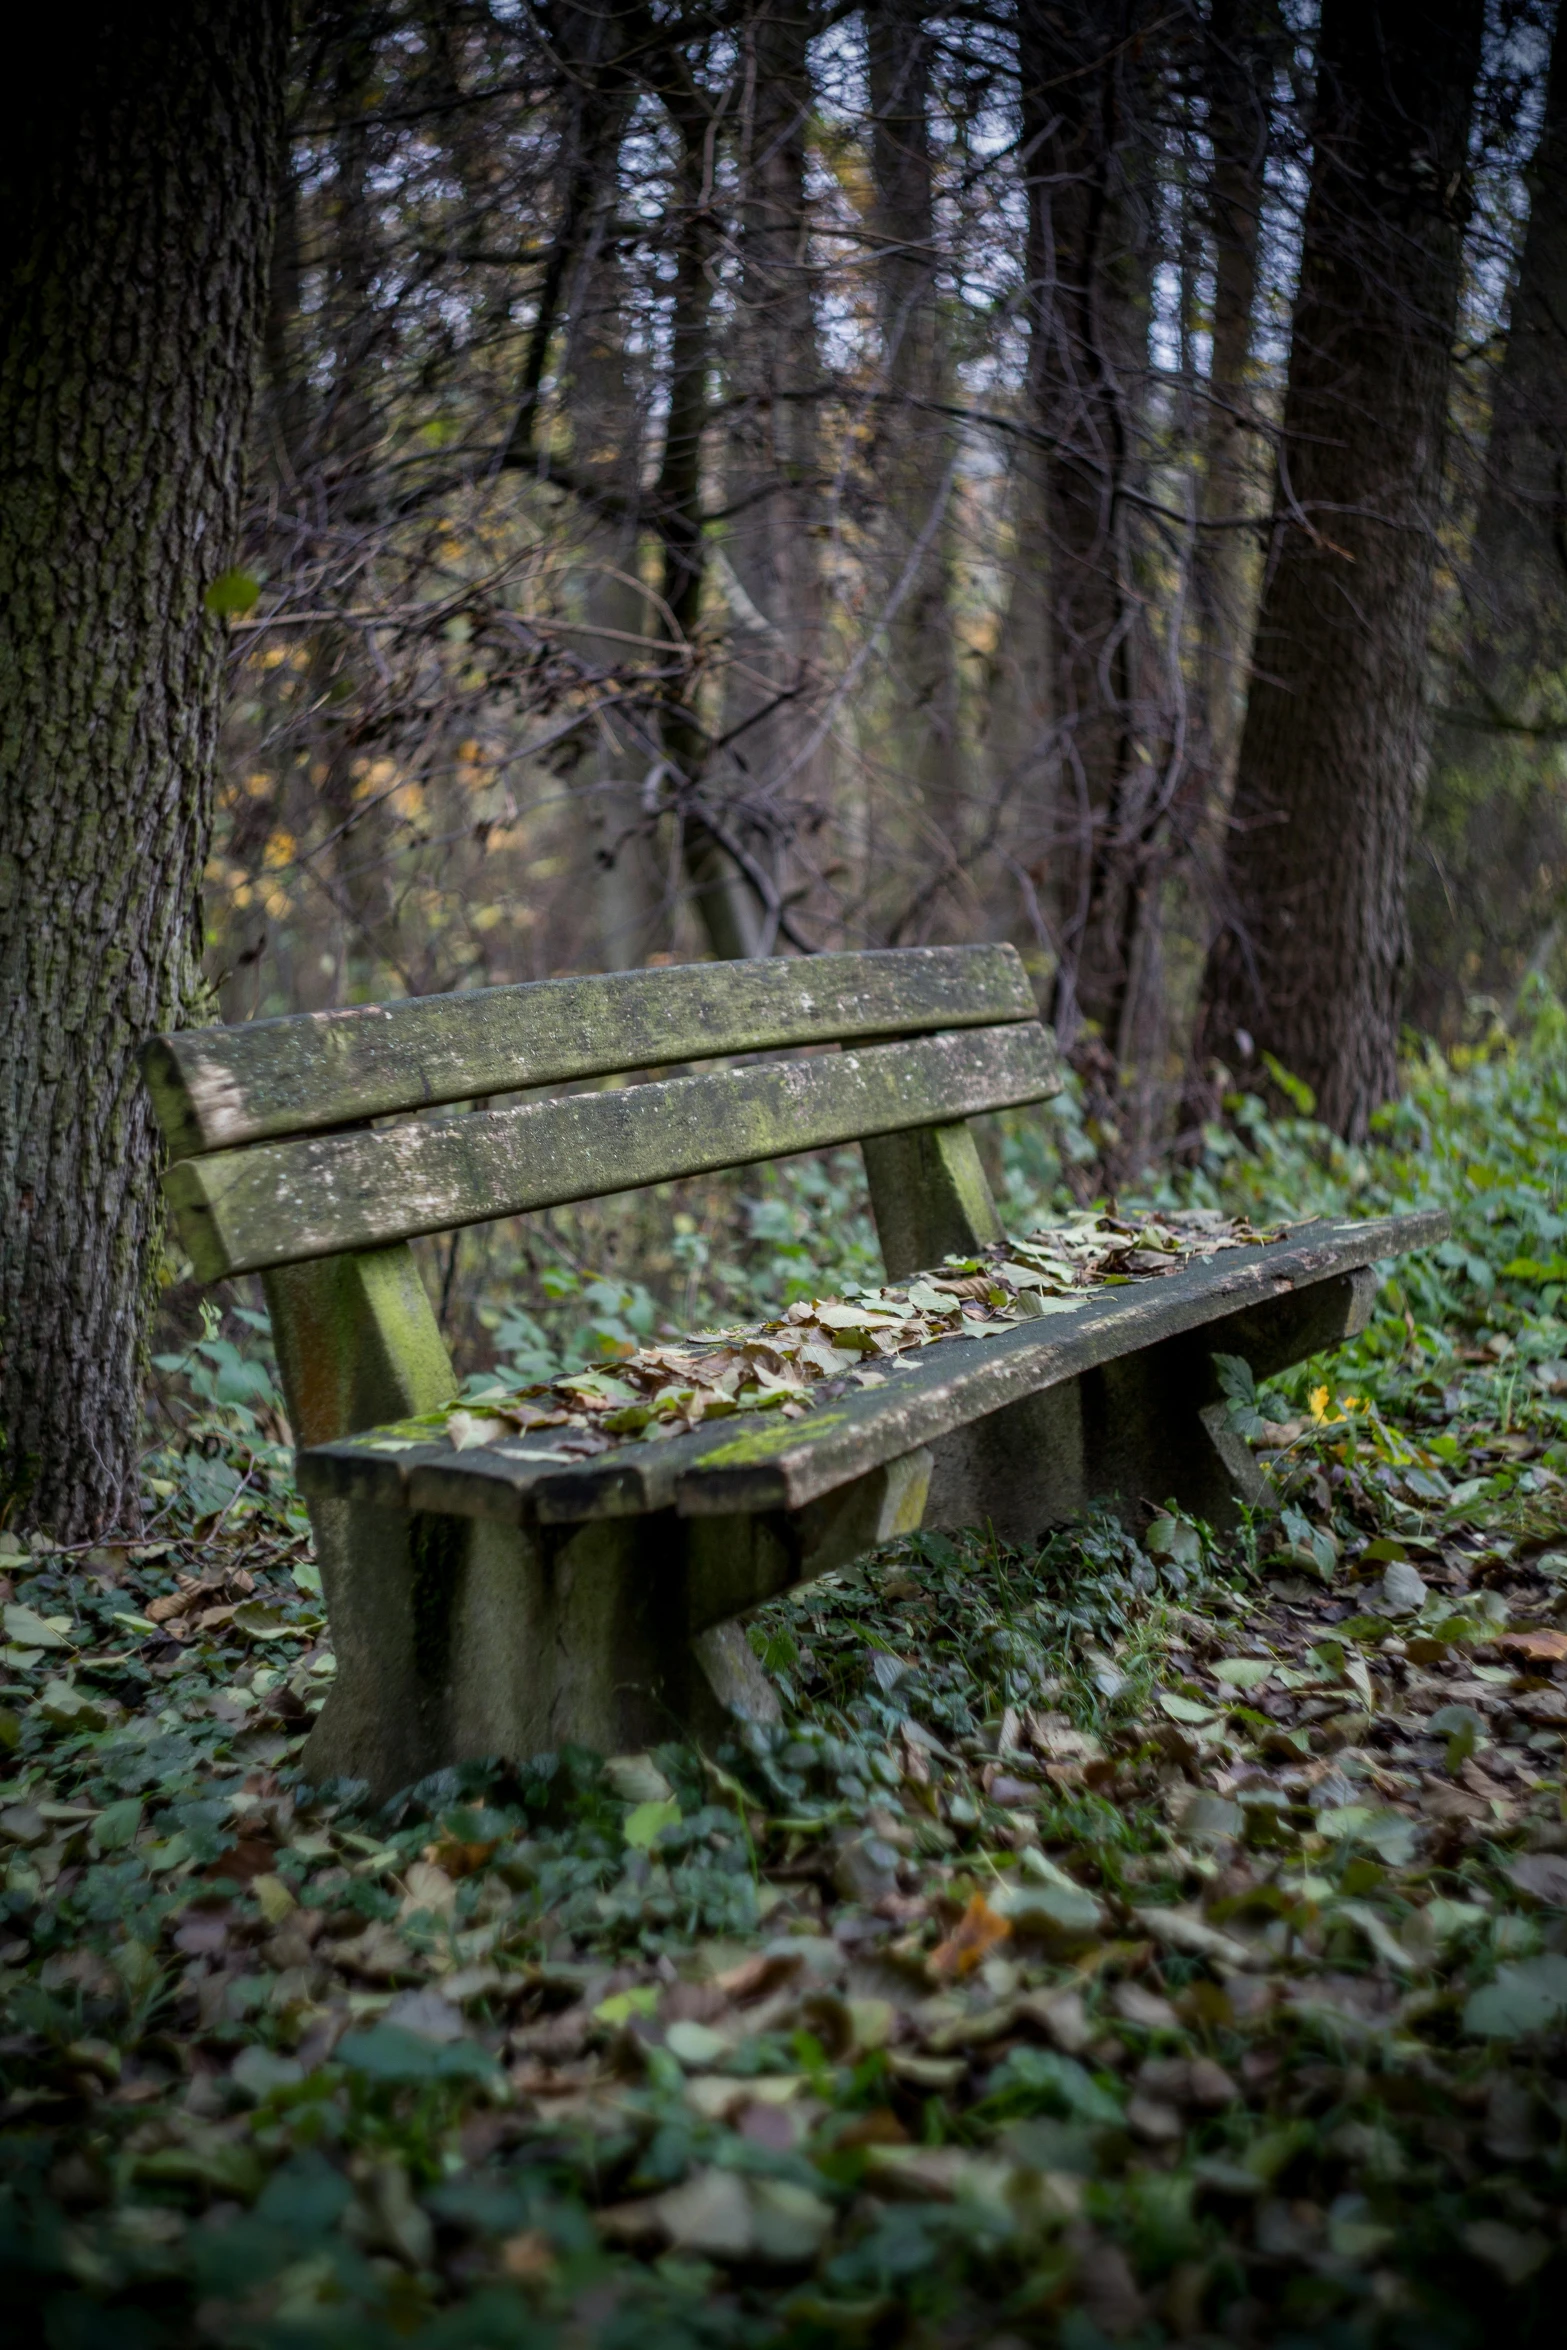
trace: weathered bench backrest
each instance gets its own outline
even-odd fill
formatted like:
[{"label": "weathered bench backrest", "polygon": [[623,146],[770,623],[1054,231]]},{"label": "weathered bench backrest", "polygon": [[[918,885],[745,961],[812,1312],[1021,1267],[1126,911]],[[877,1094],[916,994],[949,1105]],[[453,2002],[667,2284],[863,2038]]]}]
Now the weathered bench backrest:
[{"label": "weathered bench backrest", "polygon": [[[813,1148],[932,1129],[1048,1096],[1060,1083],[1054,1047],[1014,949],[987,946],[854,953],[557,980],[174,1034],[151,1042],[143,1065],[173,1159],[164,1182],[198,1274],[207,1279],[304,1263],[539,1208]],[[713,1058],[832,1043],[853,1049],[372,1128],[370,1119]]]}]

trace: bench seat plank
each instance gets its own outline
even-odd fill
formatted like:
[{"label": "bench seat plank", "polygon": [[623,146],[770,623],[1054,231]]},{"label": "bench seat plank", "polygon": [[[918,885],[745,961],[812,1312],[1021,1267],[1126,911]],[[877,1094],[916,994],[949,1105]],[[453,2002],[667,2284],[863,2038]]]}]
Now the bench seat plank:
[{"label": "bench seat plank", "polygon": [[163,1180],[197,1271],[202,1279],[295,1263],[668,1180],[1035,1102],[1058,1090],[1060,1068],[1051,1034],[1032,1020],[572,1096],[389,1128],[258,1145],[177,1162]]},{"label": "bench seat plank", "polygon": [[537,982],[176,1033],[151,1040],[143,1068],[172,1155],[175,1159],[380,1116],[590,1078],[764,1050],[1027,1021],[1038,1017],[1033,992],[1016,949],[1005,944],[860,952],[647,970]]},{"label": "bench seat plank", "polygon": [[1429,1211],[1364,1221],[1318,1221],[1275,1243],[1201,1256],[1170,1275],[1087,1290],[1066,1311],[1016,1323],[975,1338],[947,1337],[884,1365],[885,1385],[858,1389],[792,1423],[757,1413],[731,1416],[667,1442],[630,1442],[575,1466],[551,1460],[549,1432],[461,1452],[416,1421],[301,1453],[298,1473],[306,1493],[518,1524],[566,1524],[674,1509],[687,1517],[794,1510],[1022,1398],[1169,1339],[1444,1237],[1446,1214]]}]

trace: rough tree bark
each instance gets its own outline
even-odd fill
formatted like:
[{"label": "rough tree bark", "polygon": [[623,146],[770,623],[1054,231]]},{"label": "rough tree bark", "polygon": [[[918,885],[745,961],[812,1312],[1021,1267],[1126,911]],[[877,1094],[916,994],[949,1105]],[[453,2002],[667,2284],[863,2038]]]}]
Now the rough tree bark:
[{"label": "rough tree bark", "polygon": [[154,1123],[135,1057],[148,1032],[177,1025],[197,1001],[201,906],[222,673],[222,632],[202,597],[231,559],[251,375],[262,318],[287,19],[283,0],[168,0],[150,11],[94,7],[74,14],[16,116],[0,168],[6,250],[0,284],[0,598],[9,622],[0,643],[0,1208],[0,1491],[12,1519],[74,1540],[134,1519],[139,1397],[159,1216]]},{"label": "rough tree bark", "polygon": [[816,541],[818,438],[814,399],[820,376],[807,199],[807,136],[814,100],[807,57],[814,16],[809,0],[775,0],[746,27],[747,66],[741,135],[739,216],[741,257],[730,382],[739,402],[727,431],[727,493],[732,515],[724,556],[740,592],[730,589],[731,628],[724,698],[724,757],[736,771],[739,793],[765,809],[777,836],[794,837],[796,815],[822,799],[824,753],[810,751],[824,614]]},{"label": "rough tree bark", "polygon": [[1227,803],[1245,698],[1246,663],[1254,620],[1257,571],[1253,534],[1246,527],[1256,433],[1248,382],[1270,120],[1270,83],[1283,41],[1272,0],[1213,0],[1206,36],[1205,77],[1212,158],[1208,208],[1214,272],[1211,361],[1208,378],[1203,471],[1193,588],[1200,639],[1196,715],[1212,800],[1221,810]]},{"label": "rough tree bark", "polygon": [[950,396],[949,366],[938,296],[934,182],[929,120],[933,35],[929,11],[908,0],[880,0],[865,13],[874,201],[871,215],[881,348],[879,413],[874,462],[881,545],[875,595],[890,615],[884,634],[888,692],[877,718],[873,753],[895,791],[908,794],[923,816],[924,854],[960,882],[967,813],[958,762],[958,674],[951,608],[953,427],[935,405]]},{"label": "rough tree bark", "polygon": [[1493,404],[1491,430],[1464,589],[1462,618],[1421,829],[1423,849],[1411,875],[1411,919],[1415,948],[1410,1014],[1420,1026],[1456,1032],[1468,994],[1514,991],[1529,968],[1549,969],[1560,943],[1567,904],[1567,820],[1560,795],[1559,744],[1567,722],[1567,11],[1558,12],[1538,143],[1527,175],[1530,205]]},{"label": "rough tree bark", "polygon": [[1198,1050],[1253,1075],[1253,1056],[1268,1053],[1315,1090],[1319,1116],[1354,1139],[1395,1087],[1398,1019],[1407,952],[1405,874],[1427,734],[1425,683],[1446,403],[1466,204],[1465,155],[1482,30],[1482,0],[1444,0],[1420,13],[1373,0],[1324,0],[1318,52],[1314,160],[1295,313],[1274,528],[1239,760],[1222,919],[1205,972]]},{"label": "rough tree bark", "polygon": [[1146,10],[1142,0],[1108,0],[1064,14],[1038,0],[1020,0],[1017,12],[1023,127],[1038,263],[1031,372],[1038,426],[1049,451],[1045,485],[1053,728],[1047,868],[1059,950],[1053,1017],[1069,1042],[1083,1014],[1096,1020],[1112,1049],[1119,1049],[1129,994],[1139,905],[1141,800],[1153,778],[1140,750],[1141,629],[1127,497],[1139,474],[1138,411],[1146,380],[1150,237],[1139,163],[1148,128],[1139,121]]},{"label": "rough tree bark", "polygon": [[[612,678],[638,649],[626,639],[649,638],[657,619],[639,577],[639,490],[646,429],[624,344],[625,280],[617,254],[595,236],[577,274],[571,301],[565,359],[577,478],[605,495],[599,511],[582,524],[581,607],[590,632],[579,640],[582,660]],[[573,776],[573,791],[594,861],[598,958],[603,968],[617,971],[638,964],[663,941],[670,922],[642,800],[642,783],[657,761],[653,721],[634,698],[602,709],[585,733],[581,766]]]},{"label": "rough tree bark", "polygon": [[684,863],[695,906],[715,958],[743,959],[759,953],[764,938],[762,900],[695,801],[706,775],[710,744],[693,704],[695,643],[701,612],[708,552],[702,513],[703,442],[712,356],[710,320],[719,232],[714,195],[714,155],[718,126],[714,108],[686,76],[662,93],[679,145],[670,212],[678,237],[671,315],[668,396],[663,453],[651,507],[663,545],[662,587],[665,630],[673,647],[661,734],[681,811]]}]

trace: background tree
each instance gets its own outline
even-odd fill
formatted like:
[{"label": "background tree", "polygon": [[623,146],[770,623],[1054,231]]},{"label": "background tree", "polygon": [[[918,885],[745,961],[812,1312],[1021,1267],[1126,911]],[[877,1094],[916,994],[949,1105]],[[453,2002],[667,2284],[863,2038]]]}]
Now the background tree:
[{"label": "background tree", "polygon": [[[1567,72],[1567,35],[1558,12],[1536,143],[1520,190],[1528,209],[1504,332],[1486,338],[1491,379],[1490,426],[1479,471],[1472,539],[1445,639],[1445,698],[1436,733],[1421,843],[1411,874],[1414,948],[1410,1013],[1419,1026],[1457,1034],[1469,996],[1510,997],[1528,970],[1550,971],[1562,938],[1567,888],[1567,812],[1562,787],[1560,745],[1567,736]],[[1517,223],[1507,218],[1488,242],[1486,260],[1505,269]]]},{"label": "background tree", "polygon": [[[1339,681],[1346,614],[1374,586],[1377,714],[1334,738],[1343,793],[1368,808],[1417,743],[1428,640],[1463,637],[1449,580],[1465,570],[1525,222],[1546,54],[1539,0],[1495,0],[1472,153],[1480,206],[1469,228],[1426,196],[1417,141],[1332,96],[1355,80],[1335,32],[1242,0],[925,14],[749,0],[732,9],[434,9],[424,0],[345,0],[310,15],[295,55],[290,178],[268,346],[280,356],[246,542],[264,592],[231,633],[233,685],[210,894],[213,970],[233,1015],[665,956],[1000,934],[1017,940],[1096,1094],[1108,1179],[1122,1181],[1172,1129],[1199,1002],[1267,540],[1273,549],[1268,677],[1332,733],[1305,676]],[[1311,373],[1338,287],[1366,275],[1365,350],[1406,341],[1435,439],[1388,408],[1370,358],[1335,426],[1343,316]],[[1318,467],[1316,546],[1273,481],[1298,307],[1297,434],[1281,479]],[[1415,510],[1452,564],[1410,594],[1399,554]],[[1381,196],[1361,165],[1363,129],[1409,177],[1408,196]],[[1549,725],[1532,757],[1542,820],[1557,793]],[[1479,826],[1475,867],[1515,898],[1526,845],[1504,877]],[[1456,270],[1461,342],[1406,324],[1450,308]],[[1440,42],[1454,105],[1476,51]],[[1437,928],[1443,999],[1461,957]],[[268,470],[286,408],[291,467]],[[1312,162],[1320,47],[1322,160]],[[1318,555],[1318,588],[1289,584]]]},{"label": "background tree", "polygon": [[1462,279],[1468,140],[1483,24],[1480,0],[1449,0],[1422,15],[1359,0],[1325,0],[1318,46],[1313,172],[1293,330],[1272,545],[1258,624],[1250,699],[1240,749],[1223,918],[1205,976],[1202,1047],[1237,1066],[1268,1054],[1314,1090],[1322,1118],[1353,1139],[1395,1089],[1399,1015],[1408,944],[1404,889],[1428,733],[1425,676],[1434,584],[1451,345]]},{"label": "background tree", "polygon": [[152,11],[92,8],[61,22],[0,160],[0,211],[6,242],[0,334],[0,597],[8,616],[0,657],[0,1247],[0,1475],[10,1513],[77,1540],[134,1509],[139,1383],[160,1217],[151,1112],[141,1089],[136,1051],[149,1032],[180,1023],[199,997],[200,887],[207,852],[222,673],[221,627],[205,599],[232,562],[252,364],[261,326],[281,109],[286,12],[280,0],[175,0]]}]

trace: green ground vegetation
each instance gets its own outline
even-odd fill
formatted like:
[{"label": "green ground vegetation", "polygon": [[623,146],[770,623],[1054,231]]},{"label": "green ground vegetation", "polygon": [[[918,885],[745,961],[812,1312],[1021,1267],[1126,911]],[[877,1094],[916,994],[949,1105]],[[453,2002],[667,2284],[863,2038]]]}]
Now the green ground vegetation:
[{"label": "green ground vegetation", "polygon": [[[1567,2252],[1567,1818],[1567,1022],[1539,995],[1517,1033],[1412,1061],[1406,1093],[1364,1153],[1243,1099],[1142,1201],[1276,1217],[1444,1204],[1454,1238],[1391,1269],[1364,1337],[1260,1392],[1233,1366],[1230,1413],[1266,1465],[1278,1502],[1228,1544],[1167,1509],[1133,1532],[1098,1518],[1028,1551],[918,1535],[771,1608],[752,1630],[786,1716],[707,1757],[685,1747],[446,1773],[373,1812],[352,1785],[305,1789],[295,1759],[333,1661],[259,1312],[235,1299],[186,1320],[164,1360],[142,1540],[67,1554],[0,1537],[5,1629],[0,1757],[0,2265],[21,2332],[55,2350],[376,2346],[1066,2345],[1200,2341],[1425,2346],[1553,2341]],[[539,1221],[514,1248],[528,1273],[470,1310],[484,1379],[550,1376],[694,1320],[763,1312],[879,1270],[855,1160],[844,1157],[651,1201],[645,1261],[610,1207]],[[988,1140],[1018,1225],[1090,1198],[1097,1144],[1073,1098]]]}]

